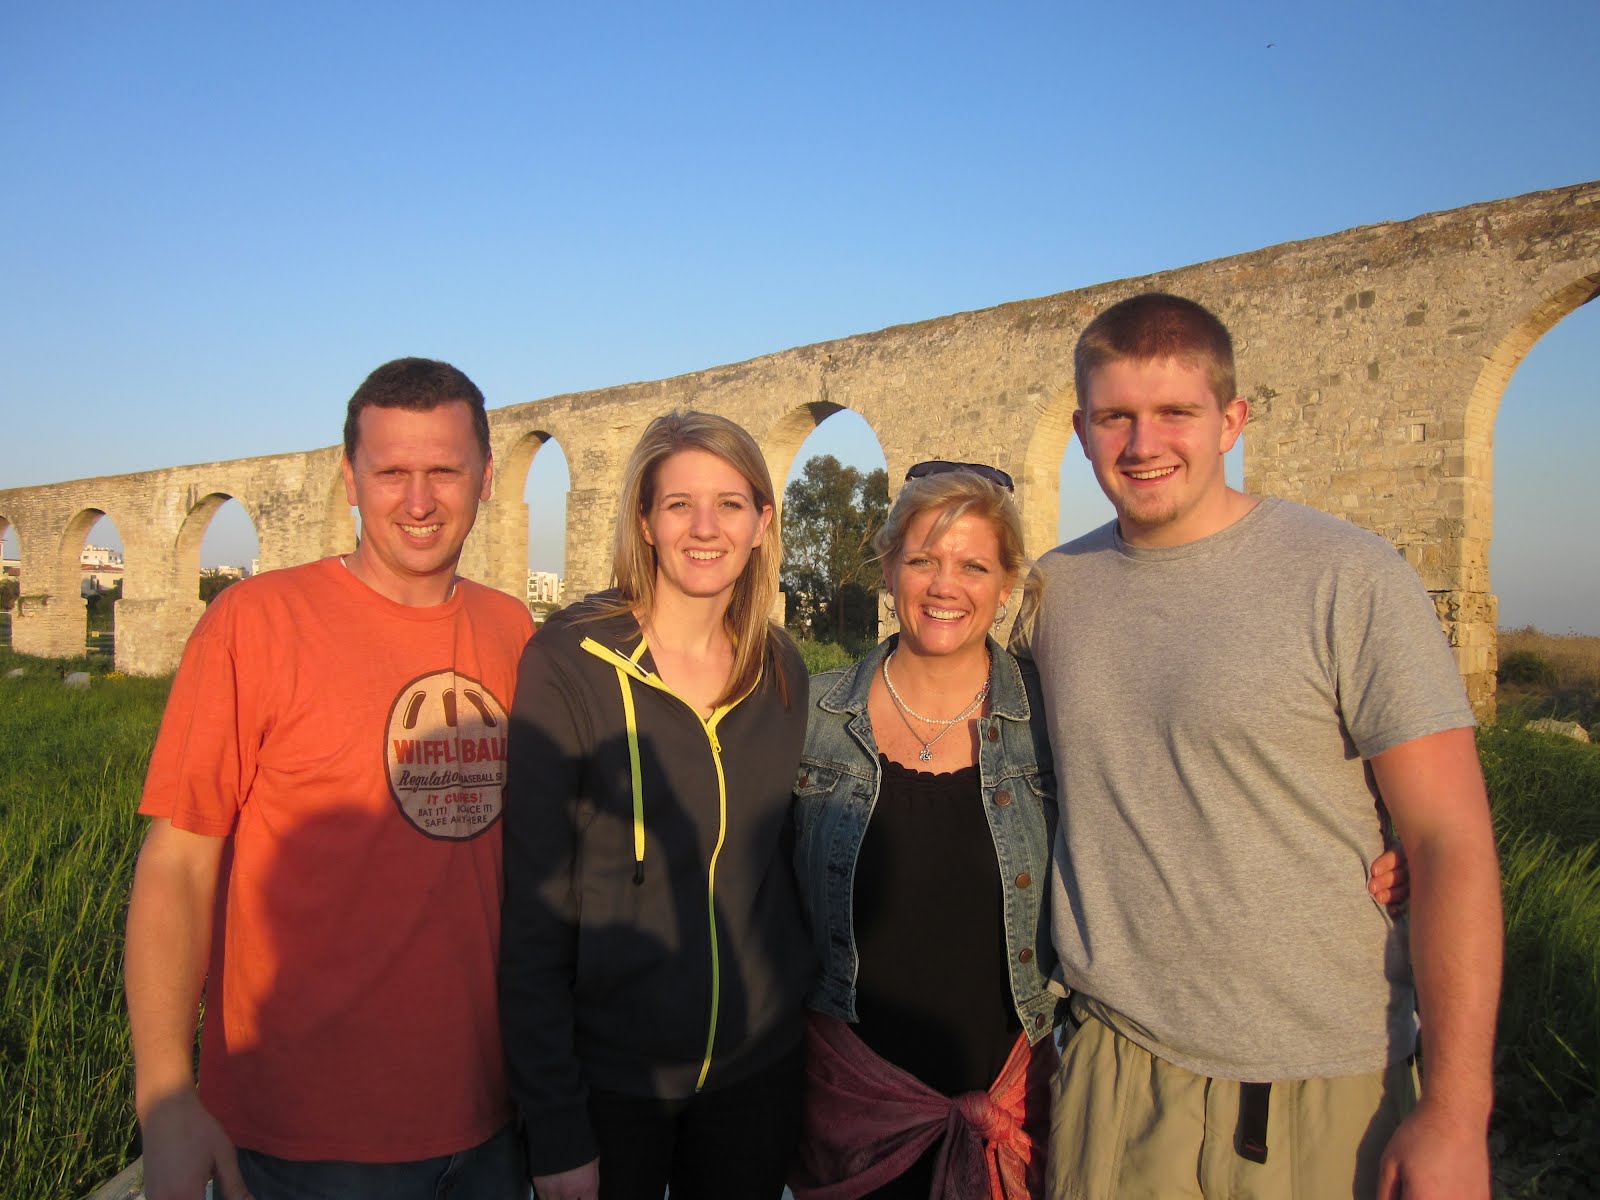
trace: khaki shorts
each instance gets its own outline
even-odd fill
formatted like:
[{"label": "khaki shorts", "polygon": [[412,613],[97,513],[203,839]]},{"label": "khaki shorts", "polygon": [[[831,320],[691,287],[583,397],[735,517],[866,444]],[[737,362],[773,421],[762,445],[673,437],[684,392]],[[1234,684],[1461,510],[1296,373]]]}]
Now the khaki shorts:
[{"label": "khaki shorts", "polygon": [[1158,1058],[1085,1013],[1075,1001],[1073,1014],[1085,1023],[1069,1039],[1053,1082],[1047,1194],[1052,1200],[1136,1200],[1140,1198],[1230,1200],[1347,1200],[1375,1195],[1380,1158],[1394,1130],[1416,1104],[1418,1077],[1409,1059],[1369,1075],[1274,1082],[1266,1099],[1266,1162],[1255,1162],[1239,1154],[1241,1083],[1197,1075]]}]

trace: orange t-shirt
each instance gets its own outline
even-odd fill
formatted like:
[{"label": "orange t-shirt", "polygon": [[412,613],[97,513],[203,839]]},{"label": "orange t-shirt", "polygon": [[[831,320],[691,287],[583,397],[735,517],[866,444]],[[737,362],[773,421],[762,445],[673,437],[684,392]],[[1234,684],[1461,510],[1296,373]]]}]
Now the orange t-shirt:
[{"label": "orange t-shirt", "polygon": [[154,752],[139,811],[193,832],[228,838],[219,881],[201,1046],[200,1096],[237,1144],[285,1158],[405,1161],[453,1153],[482,1142],[509,1121],[496,999],[506,718],[521,650],[533,630],[526,608],[509,596],[463,580],[443,605],[414,609],[382,598],[332,558],[250,579],[220,594],[186,646]]}]

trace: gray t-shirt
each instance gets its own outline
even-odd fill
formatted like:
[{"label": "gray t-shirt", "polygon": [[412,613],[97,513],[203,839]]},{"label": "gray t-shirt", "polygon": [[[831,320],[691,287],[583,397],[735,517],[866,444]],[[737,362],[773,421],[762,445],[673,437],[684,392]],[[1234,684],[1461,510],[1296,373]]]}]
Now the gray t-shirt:
[{"label": "gray t-shirt", "polygon": [[1052,886],[1053,935],[1067,985],[1082,992],[1113,1027],[1164,1059],[1206,1076],[1263,1081],[1366,1073],[1413,1052],[1414,1000],[1405,934],[1366,893],[1367,866],[1384,848],[1378,795],[1363,761],[1409,740],[1475,722],[1434,609],[1416,574],[1387,542],[1344,521],[1286,501],[1264,499],[1240,521],[1207,539],[1169,550],[1124,545],[1113,523],[1043,556],[1044,602],[1032,645],[1043,679],[1061,803]]}]

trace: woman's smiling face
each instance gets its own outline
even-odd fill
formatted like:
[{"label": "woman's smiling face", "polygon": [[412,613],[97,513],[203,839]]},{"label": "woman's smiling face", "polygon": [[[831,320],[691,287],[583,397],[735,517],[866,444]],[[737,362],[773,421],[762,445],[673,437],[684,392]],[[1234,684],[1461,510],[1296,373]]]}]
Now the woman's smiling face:
[{"label": "woman's smiling face", "polygon": [[662,460],[656,470],[650,509],[641,517],[644,538],[656,551],[656,586],[690,597],[708,598],[730,594],[749,561],[753,549],[761,543],[772,520],[772,506],[757,506],[750,483],[731,463],[703,449],[685,449]]},{"label": "woman's smiling face", "polygon": [[947,655],[982,646],[994,623],[999,608],[1009,596],[1013,584],[1002,566],[999,535],[988,518],[970,514],[957,518],[932,543],[927,539],[943,510],[931,509],[910,520],[899,556],[885,566],[885,581],[894,598],[901,629],[901,646],[918,655]]}]

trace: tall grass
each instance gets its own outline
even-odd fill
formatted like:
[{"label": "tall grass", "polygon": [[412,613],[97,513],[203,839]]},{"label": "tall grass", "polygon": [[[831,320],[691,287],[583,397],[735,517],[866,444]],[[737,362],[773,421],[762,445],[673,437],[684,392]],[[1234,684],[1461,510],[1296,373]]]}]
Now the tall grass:
[{"label": "tall grass", "polygon": [[1497,637],[1499,658],[1503,661],[1510,655],[1521,651],[1532,652],[1555,668],[1557,685],[1587,683],[1600,684],[1600,637],[1571,634],[1563,635],[1547,634],[1531,626],[1499,630]]},{"label": "tall grass", "polygon": [[1600,738],[1600,637],[1576,635],[1550,635],[1528,626],[1498,632],[1499,680],[1499,703],[1503,720],[1513,723],[1533,718],[1550,717],[1580,723],[1595,737]]},{"label": "tall grass", "polygon": [[[0,652],[0,990],[0,1198],[36,1200],[82,1196],[125,1164],[134,1133],[128,1036],[120,985],[123,916],[141,829],[134,810],[169,681],[99,675],[89,689],[63,688],[56,664]],[[19,680],[2,676],[18,665],[29,673]]]},{"label": "tall grass", "polygon": [[1600,748],[1515,728],[1496,727],[1479,731],[1479,748],[1491,796],[1501,858],[1506,922],[1505,976],[1497,1050],[1494,1140],[1501,1194],[1508,1196],[1592,1196],[1600,1176]]}]

